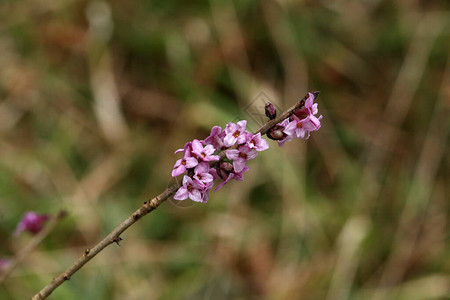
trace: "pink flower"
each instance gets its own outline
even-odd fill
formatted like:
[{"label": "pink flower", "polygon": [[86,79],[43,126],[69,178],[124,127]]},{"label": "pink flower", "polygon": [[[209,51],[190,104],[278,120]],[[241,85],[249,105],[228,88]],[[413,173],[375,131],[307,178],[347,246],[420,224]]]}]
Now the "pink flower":
[{"label": "pink flower", "polygon": [[198,158],[204,161],[217,161],[220,159],[218,155],[212,155],[215,151],[216,150],[213,145],[207,144],[209,145],[203,146],[200,141],[196,139],[192,141],[192,153],[198,156]]},{"label": "pink flower", "polygon": [[[186,172],[187,169],[192,168],[198,165],[198,161],[195,157],[191,157],[191,151],[190,147],[191,147],[190,143],[186,143],[184,149],[184,157],[181,159],[177,160],[174,166],[174,170],[172,172],[172,177],[176,177],[185,172]],[[175,152],[179,152],[180,149]]]},{"label": "pink flower", "polygon": [[204,187],[208,187],[213,181],[214,180],[213,175],[209,173],[211,169],[208,162],[203,162],[195,166],[193,179],[200,185]]},{"label": "pink flower", "polygon": [[251,133],[248,133],[247,136],[247,141],[246,145],[251,149],[255,149],[257,151],[263,151],[269,148],[269,146],[266,140],[261,137],[261,133],[257,133],[256,135]]},{"label": "pink flower", "polygon": [[247,146],[241,146],[237,149],[227,150],[226,155],[228,159],[233,160],[233,165],[235,172],[239,173],[243,170],[246,165],[246,161],[249,160],[256,158],[257,154],[256,150],[251,149]]},{"label": "pink flower", "polygon": [[287,135],[284,139],[277,141],[281,147],[284,143],[284,142],[292,140],[294,137],[299,138],[309,138],[311,131],[317,131],[321,126],[320,120],[322,119],[322,116],[317,117],[314,115],[318,113],[317,103],[312,103],[317,96],[319,92],[308,93],[308,97],[305,101],[305,107],[300,109],[296,109],[292,117],[292,121],[289,122],[289,119],[286,119],[278,125],[283,125],[285,128],[283,132]]},{"label": "pink flower", "polygon": [[227,124],[225,131],[226,135],[224,139],[224,143],[226,147],[230,147],[236,144],[237,143],[238,145],[243,144],[246,142],[246,134],[245,136],[246,131],[245,129],[247,121],[246,120],[242,120],[235,124],[231,122]]},{"label": "pink flower", "polygon": [[310,115],[305,118],[301,120],[296,116],[294,114],[293,118],[293,122],[292,120],[286,127],[284,131],[287,135],[291,136],[295,135],[298,138],[305,138],[303,137],[309,138],[311,130],[312,131],[317,131],[321,126],[320,119],[323,117],[321,116],[318,118],[312,115]]},{"label": "pink flower", "polygon": [[204,187],[205,186],[202,186],[191,178],[185,175],[183,178],[183,183],[174,196],[174,199],[179,200],[184,200],[188,198],[196,202],[202,202],[203,198],[202,194]]},{"label": "pink flower", "polygon": [[310,114],[314,115],[318,113],[318,104],[313,102],[317,96],[318,94],[315,95],[315,94],[309,92],[308,95],[308,97],[305,102],[305,108],[307,108],[310,112]]},{"label": "pink flower", "polygon": [[212,145],[217,149],[221,149],[225,148],[225,145],[223,140],[225,136],[225,132],[222,132],[222,130],[220,126],[214,126],[211,130],[210,136],[209,136],[203,141],[202,142],[203,145],[208,145],[208,144]]},{"label": "pink flower", "polygon": [[42,228],[44,223],[49,219],[49,216],[45,214],[39,214],[32,211],[30,211],[25,213],[18,225],[15,231],[15,234],[18,234],[24,231],[28,231],[33,234],[36,234],[41,231]]}]

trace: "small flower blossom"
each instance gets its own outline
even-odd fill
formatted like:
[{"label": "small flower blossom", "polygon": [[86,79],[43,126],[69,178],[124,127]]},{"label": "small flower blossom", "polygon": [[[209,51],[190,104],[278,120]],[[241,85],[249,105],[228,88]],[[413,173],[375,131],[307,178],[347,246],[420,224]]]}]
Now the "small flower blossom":
[{"label": "small flower blossom", "polygon": [[309,137],[309,132],[307,129],[312,127],[308,124],[310,123],[310,118],[309,116],[301,120],[299,119],[295,116],[293,116],[293,121],[289,122],[285,129],[285,133],[290,136],[294,136],[294,135],[298,138],[304,138],[305,136]]},{"label": "small flower blossom", "polygon": [[294,135],[298,138],[302,138],[306,137],[308,139],[311,131],[316,131],[321,128],[320,119],[323,117],[321,116],[318,118],[312,115],[308,115],[308,116],[300,120],[297,116],[294,115],[292,120],[286,127],[284,131],[289,137]]},{"label": "small flower blossom", "polygon": [[203,161],[218,161],[220,156],[212,154],[216,151],[215,150],[214,146],[209,144],[210,145],[203,146],[200,141],[199,141],[195,139],[192,143],[192,153],[198,156],[198,158],[202,160]]},{"label": "small flower blossom", "polygon": [[217,149],[222,149],[226,147],[223,140],[225,136],[225,132],[223,131],[222,130],[220,126],[214,126],[211,130],[210,136],[203,140],[202,144],[204,145],[208,145],[208,144],[212,145]]},{"label": "small flower blossom", "polygon": [[320,129],[321,125],[320,120],[322,119],[322,115],[318,118],[312,115],[309,116],[305,119],[307,120],[302,120],[303,122],[303,126],[307,132],[307,138],[309,138],[311,130],[312,131],[316,131]]},{"label": "small flower blossom", "polygon": [[311,131],[317,131],[321,126],[320,120],[322,119],[322,116],[317,117],[314,115],[318,113],[318,107],[317,103],[313,103],[314,99],[318,96],[318,91],[313,93],[309,93],[305,101],[304,107],[294,110],[292,117],[292,121],[289,122],[289,119],[285,119],[281,124],[285,127],[284,131],[283,131],[286,135],[285,139],[279,140],[279,146],[283,146],[284,142],[292,140],[294,137],[301,138],[305,137],[308,139]]},{"label": "small flower blossom", "polygon": [[246,161],[256,158],[257,154],[256,150],[251,149],[247,146],[241,146],[237,149],[227,150],[226,155],[228,159],[233,160],[233,164],[234,170],[238,173],[242,171],[246,165]]},{"label": "small flower blossom", "polygon": [[266,140],[261,137],[261,133],[253,134],[252,133],[248,133],[247,136],[247,141],[246,145],[251,149],[255,149],[257,151],[263,151],[269,148],[269,146]]},{"label": "small flower blossom", "polygon": [[174,199],[179,200],[184,200],[188,198],[196,202],[202,202],[203,196],[202,198],[202,194],[204,187],[195,181],[191,178],[185,175],[183,178],[183,183],[174,196]]},{"label": "small flower blossom", "polygon": [[[184,148],[184,157],[181,159],[177,160],[174,166],[174,170],[172,172],[172,177],[176,177],[184,173],[188,169],[193,168],[198,165],[198,160],[195,158],[191,156],[191,143],[187,143]],[[180,149],[175,152],[179,152]]]},{"label": "small flower blossom", "polygon": [[224,139],[224,143],[226,147],[230,147],[236,144],[240,145],[246,142],[246,137],[245,135],[246,131],[245,129],[247,121],[245,120],[241,120],[243,121],[240,121],[236,124],[231,122],[227,124],[225,131],[226,135]]},{"label": "small flower blossom", "polygon": [[307,99],[305,101],[305,108],[309,109],[310,113],[310,114],[314,115],[318,113],[318,104],[313,102],[317,96],[319,92],[311,93],[309,91]]},{"label": "small flower blossom", "polygon": [[43,224],[49,219],[49,216],[45,214],[39,214],[32,211],[25,213],[18,225],[15,231],[15,234],[18,234],[24,231],[28,231],[33,234],[37,234],[43,228]]},{"label": "small flower blossom", "polygon": [[212,183],[214,179],[212,174],[210,174],[210,169],[211,169],[208,163],[206,162],[202,162],[196,166],[194,170],[194,174],[193,178],[198,184],[204,186],[202,187],[207,187],[211,183]]}]

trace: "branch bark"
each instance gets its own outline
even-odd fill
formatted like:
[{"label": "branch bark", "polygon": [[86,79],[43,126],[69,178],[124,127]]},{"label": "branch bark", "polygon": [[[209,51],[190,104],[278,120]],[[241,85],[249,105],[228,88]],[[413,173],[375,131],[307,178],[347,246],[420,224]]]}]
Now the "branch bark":
[{"label": "branch bark", "polygon": [[[80,257],[67,269],[62,273],[56,277],[38,293],[31,298],[33,300],[39,300],[47,298],[53,291],[65,281],[70,279],[72,275],[85,265],[89,261],[109,245],[113,243],[119,243],[121,239],[120,235],[131,226],[144,216],[154,210],[163,202],[176,193],[176,192],[181,185],[178,181],[177,183],[169,187],[159,195],[144,204],[113,230],[102,240],[92,248],[85,250],[84,254]],[[292,115],[294,110],[298,108],[302,108],[304,105],[306,97],[305,97],[279,116],[263,125],[256,133],[260,133],[264,135],[274,126]],[[226,150],[219,154],[223,159]]]}]

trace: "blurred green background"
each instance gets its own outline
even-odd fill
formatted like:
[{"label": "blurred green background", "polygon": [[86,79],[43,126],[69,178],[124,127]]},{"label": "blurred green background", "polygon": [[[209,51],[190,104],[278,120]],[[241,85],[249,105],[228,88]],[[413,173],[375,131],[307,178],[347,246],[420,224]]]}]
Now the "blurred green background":
[{"label": "blurred green background", "polygon": [[260,126],[253,110],[259,111],[261,97],[270,99],[278,108],[286,109],[309,91],[320,90],[319,111],[324,116],[321,130],[313,133],[309,140],[296,140],[280,148],[271,140],[269,149],[252,161],[244,182],[233,182],[212,195],[207,205],[169,200],[122,235],[122,246],[110,246],[52,294],[53,299],[450,299],[449,174],[448,144],[450,95],[450,1],[384,0],[346,1],[224,1],[98,1],[52,0],[19,1],[1,0],[0,13],[0,257],[11,258],[31,240],[30,235],[11,236],[25,210],[54,214],[64,208],[70,215],[0,284],[0,299],[28,299],[148,199],[163,191],[171,182],[171,169],[178,156],[172,153],[187,141],[208,136],[211,127],[246,118],[253,131]]}]

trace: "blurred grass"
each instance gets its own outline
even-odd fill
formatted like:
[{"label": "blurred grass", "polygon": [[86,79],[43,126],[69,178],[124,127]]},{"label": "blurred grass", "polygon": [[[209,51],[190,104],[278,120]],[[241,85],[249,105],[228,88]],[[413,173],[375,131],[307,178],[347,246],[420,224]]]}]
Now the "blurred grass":
[{"label": "blurred grass", "polygon": [[[449,58],[449,1],[204,1],[189,5],[180,1],[120,1],[108,2],[39,0],[35,1],[3,1],[0,5],[0,208],[0,257],[11,257],[31,238],[10,236],[21,216],[27,210],[50,213],[66,208],[70,216],[0,286],[0,299],[21,299],[30,297],[124,219],[141,203],[170,185],[170,171],[177,157],[172,153],[190,139],[207,137],[210,127],[249,117],[245,110],[262,90],[278,107],[286,108],[310,90],[320,90],[319,109],[324,116],[323,127],[308,140],[295,141],[280,148],[274,144],[251,163],[244,182],[234,182],[212,195],[207,205],[169,201],[124,234],[122,246],[108,248],[54,292],[54,299],[448,299],[450,282],[448,117],[450,93]],[[250,120],[251,129],[259,126]]]}]

